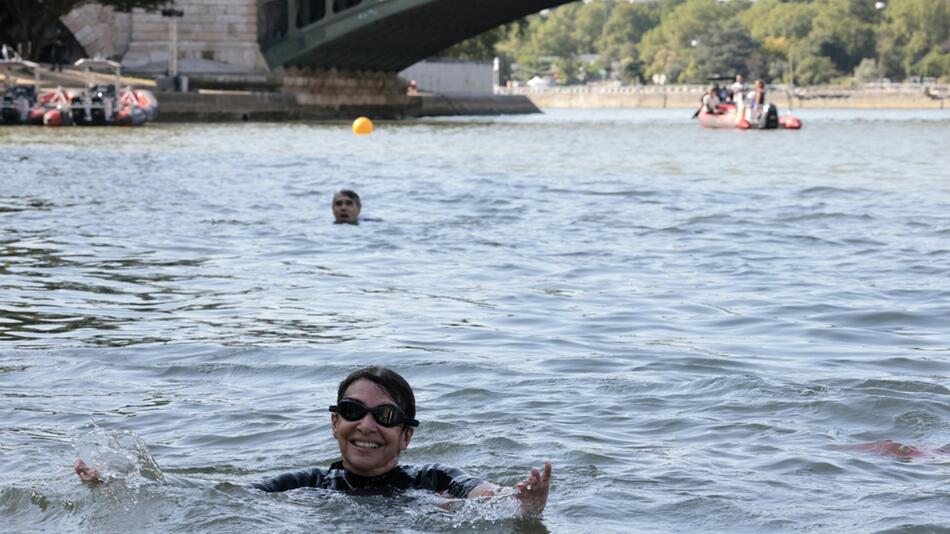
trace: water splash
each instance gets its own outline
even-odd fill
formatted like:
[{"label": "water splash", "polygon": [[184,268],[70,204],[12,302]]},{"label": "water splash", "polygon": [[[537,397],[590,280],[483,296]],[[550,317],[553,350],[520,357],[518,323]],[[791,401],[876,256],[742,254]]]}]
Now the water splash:
[{"label": "water splash", "polygon": [[164,476],[143,440],[131,431],[125,430],[105,430],[94,423],[94,428],[79,438],[76,445],[77,455],[86,465],[98,471],[103,482],[119,480],[133,487],[146,483],[164,482]]},{"label": "water splash", "polygon": [[510,520],[520,516],[520,504],[514,495],[516,490],[512,488],[502,488],[494,496],[487,498],[466,499],[459,501],[452,501],[453,505],[450,509],[453,513],[453,527],[458,528],[486,522],[491,523]]}]

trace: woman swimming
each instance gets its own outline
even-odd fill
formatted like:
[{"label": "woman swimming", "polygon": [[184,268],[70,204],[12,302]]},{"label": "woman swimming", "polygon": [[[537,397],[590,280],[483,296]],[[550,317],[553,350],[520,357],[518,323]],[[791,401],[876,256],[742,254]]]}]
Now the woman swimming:
[{"label": "woman swimming", "polygon": [[[491,497],[499,493],[502,487],[469,475],[459,469],[438,464],[416,466],[399,464],[400,452],[407,449],[418,423],[415,419],[415,400],[411,386],[397,373],[384,367],[367,367],[350,373],[339,385],[336,404],[330,407],[332,432],[338,443],[342,458],[327,469],[316,468],[284,474],[249,487],[269,492],[279,492],[306,487],[338,490],[358,494],[389,495],[411,489],[421,489],[460,499]],[[542,470],[534,468],[526,479],[516,484],[512,496],[517,499],[521,516],[537,516],[543,511],[549,493],[552,467],[546,462]],[[89,482],[99,481],[99,472],[77,459],[75,470],[82,480]]]}]

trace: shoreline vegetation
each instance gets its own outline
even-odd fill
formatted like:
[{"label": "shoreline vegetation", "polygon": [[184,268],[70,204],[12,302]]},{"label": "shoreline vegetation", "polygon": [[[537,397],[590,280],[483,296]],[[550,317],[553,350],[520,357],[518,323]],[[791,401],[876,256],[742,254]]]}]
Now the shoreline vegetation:
[{"label": "shoreline vegetation", "polygon": [[768,83],[784,83],[803,86],[915,79],[935,83],[950,83],[950,2],[943,0],[729,0],[661,0],[633,3],[621,0],[591,0],[563,5],[484,33],[447,50],[443,56],[461,59],[500,59],[501,79],[525,82],[535,77],[548,77],[563,85],[603,80],[658,84],[709,83],[713,79],[743,74],[749,84],[758,78]]},{"label": "shoreline vegetation", "polygon": [[[855,86],[826,85],[802,87],[792,87],[781,84],[769,86],[769,100],[784,109],[793,108],[908,109],[950,109],[950,84],[891,84]],[[538,108],[696,108],[708,86],[687,84],[671,85],[640,85],[622,86],[615,84],[592,84],[535,88],[527,87],[497,88],[495,94],[527,96]]]}]

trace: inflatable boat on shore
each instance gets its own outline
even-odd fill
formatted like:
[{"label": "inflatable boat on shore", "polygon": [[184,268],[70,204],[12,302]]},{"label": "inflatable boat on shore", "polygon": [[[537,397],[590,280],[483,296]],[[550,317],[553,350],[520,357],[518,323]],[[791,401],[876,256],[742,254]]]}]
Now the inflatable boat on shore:
[{"label": "inflatable boat on shore", "polygon": [[742,114],[734,103],[724,103],[716,106],[716,112],[711,112],[704,106],[699,112],[697,117],[701,125],[706,128],[761,129],[789,129],[796,130],[802,127],[801,121],[791,115],[779,116],[777,109],[773,104],[766,103],[760,111],[753,113],[747,107]]},{"label": "inflatable boat on shore", "polygon": [[[74,65],[85,71],[86,85],[82,90],[66,90],[61,87],[45,90],[41,89],[40,75],[41,67],[35,63],[16,58],[0,61],[0,72],[3,76],[3,85],[0,94],[0,124],[12,125],[21,124],[54,126],[81,125],[101,125],[138,126],[155,119],[158,111],[158,102],[153,93],[144,89],[135,89],[130,86],[121,87],[121,65],[115,61],[100,59],[80,59]],[[112,83],[96,83],[93,72],[104,70],[113,75]],[[27,76],[33,79],[33,84],[18,84],[17,80]]]},{"label": "inflatable boat on shore", "polygon": [[[72,122],[80,126],[103,125],[138,126],[156,118],[158,110],[158,101],[150,91],[142,89],[134,89],[130,86],[121,88],[121,64],[111,60],[86,58],[76,61],[75,66],[84,70],[88,81],[84,89],[71,97],[70,113]],[[111,72],[114,78],[112,84],[96,84],[92,79],[91,73],[96,69]]]},{"label": "inflatable boat on shore", "polygon": [[[2,93],[0,93],[0,124],[27,124],[32,109],[35,105],[40,86],[40,79],[39,74],[40,68],[38,64],[20,59],[19,58],[0,60],[0,71],[3,75]],[[17,84],[15,73],[24,73],[33,79],[33,84]]]}]

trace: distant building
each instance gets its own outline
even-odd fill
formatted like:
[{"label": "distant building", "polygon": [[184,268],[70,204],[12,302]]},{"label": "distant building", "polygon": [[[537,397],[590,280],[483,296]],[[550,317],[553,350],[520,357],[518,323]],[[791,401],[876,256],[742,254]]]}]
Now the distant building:
[{"label": "distant building", "polygon": [[494,91],[494,85],[493,66],[492,62],[484,62],[438,59],[430,59],[415,64],[399,73],[399,76],[405,80],[415,81],[419,91],[450,96],[491,96]]}]

